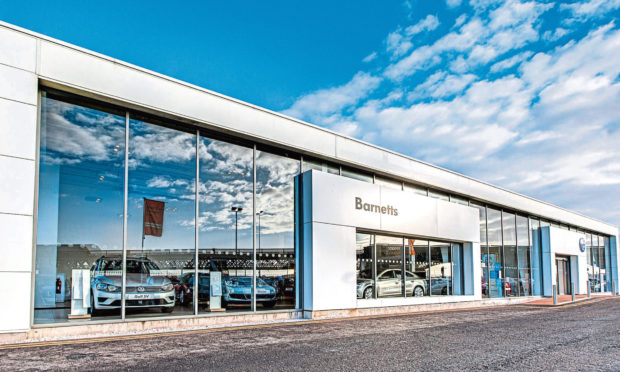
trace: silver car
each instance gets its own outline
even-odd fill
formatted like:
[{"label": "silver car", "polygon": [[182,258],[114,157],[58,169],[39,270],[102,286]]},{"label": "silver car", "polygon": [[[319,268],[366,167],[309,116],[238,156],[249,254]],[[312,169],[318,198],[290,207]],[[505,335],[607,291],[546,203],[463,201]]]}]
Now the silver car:
[{"label": "silver car", "polygon": [[[152,272],[159,271],[157,265],[145,257],[127,257],[126,262],[126,308],[160,308],[162,312],[170,313],[174,310],[175,302],[175,290],[171,280],[163,276],[155,276]],[[98,310],[113,309],[121,308],[121,300],[122,260],[117,257],[104,257],[98,259],[91,268],[91,314],[95,314]]]},{"label": "silver car", "polygon": [[[387,269],[377,275],[377,297],[402,296],[401,269]],[[405,290],[407,296],[424,296],[426,292],[426,284],[425,280],[414,273],[406,271]],[[374,281],[371,279],[358,279],[357,290],[357,297],[366,299],[373,298],[373,287]]]}]

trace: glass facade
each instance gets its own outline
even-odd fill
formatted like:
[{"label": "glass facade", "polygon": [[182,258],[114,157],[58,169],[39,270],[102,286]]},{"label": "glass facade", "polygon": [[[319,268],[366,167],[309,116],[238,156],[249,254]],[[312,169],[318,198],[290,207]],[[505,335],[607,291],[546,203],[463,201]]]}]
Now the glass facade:
[{"label": "glass facade", "polygon": [[[455,195],[318,160],[309,159],[220,134],[127,111],[52,91],[42,93],[34,314],[35,323],[66,322],[71,314],[71,299],[81,297],[93,320],[199,314],[224,308],[228,312],[296,308],[297,287],[294,230],[294,177],[304,171],[313,169],[477,208],[479,215],[482,296],[493,297],[541,295],[543,282],[540,228],[551,225],[575,231],[573,226],[521,215]],[[464,293],[462,244],[359,233],[357,239],[358,298],[459,295]],[[610,291],[611,283],[609,238],[588,232],[586,241],[588,278],[592,292]]]},{"label": "glass facade", "polygon": [[[367,299],[389,297],[409,297],[459,295],[464,294],[463,275],[463,262],[462,245],[458,243],[442,242],[431,242],[408,237],[398,237],[358,233],[356,243],[357,261],[356,265],[357,277],[357,285],[356,294],[358,299]],[[405,278],[401,275],[405,271]]]},{"label": "glass facade", "polygon": [[181,125],[98,105],[54,92],[44,92],[41,106],[41,128],[34,323],[64,322],[75,316],[97,320],[189,315],[217,310],[236,311],[295,308],[296,280],[294,238],[294,178],[300,171],[300,159],[265,149],[255,150],[254,145],[225,139]]}]

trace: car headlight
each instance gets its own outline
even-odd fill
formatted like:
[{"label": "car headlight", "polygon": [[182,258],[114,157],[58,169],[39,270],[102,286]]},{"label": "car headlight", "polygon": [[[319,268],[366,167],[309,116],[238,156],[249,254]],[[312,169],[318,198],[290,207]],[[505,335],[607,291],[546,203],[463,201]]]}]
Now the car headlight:
[{"label": "car headlight", "polygon": [[96,289],[98,290],[111,292],[118,291],[119,289],[119,287],[115,285],[102,283],[97,283],[96,285]]},{"label": "car headlight", "polygon": [[162,285],[161,288],[163,291],[169,292],[167,291],[172,291],[174,287],[172,287],[174,286],[170,283],[164,285]]}]

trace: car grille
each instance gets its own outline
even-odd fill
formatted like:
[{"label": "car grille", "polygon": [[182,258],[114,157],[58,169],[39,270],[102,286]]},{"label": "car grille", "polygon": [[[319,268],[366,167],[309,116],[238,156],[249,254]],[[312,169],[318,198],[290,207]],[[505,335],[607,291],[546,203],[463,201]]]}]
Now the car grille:
[{"label": "car grille", "polygon": [[169,304],[163,299],[155,299],[153,300],[126,300],[126,305],[127,307],[136,306],[151,306],[164,305]]},{"label": "car grille", "polygon": [[[129,292],[133,293],[150,292],[162,292],[162,290],[160,286],[136,286],[132,287],[127,287],[126,290],[129,294]],[[145,290],[139,292],[138,288],[141,287]]]}]

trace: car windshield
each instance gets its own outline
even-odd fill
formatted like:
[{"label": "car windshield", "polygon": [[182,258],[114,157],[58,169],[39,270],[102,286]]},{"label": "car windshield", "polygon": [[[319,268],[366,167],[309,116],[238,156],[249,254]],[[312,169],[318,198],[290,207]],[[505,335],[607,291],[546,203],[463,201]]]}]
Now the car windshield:
[{"label": "car windshield", "polygon": [[[236,278],[231,278],[230,280],[233,285],[245,285],[250,286],[252,285],[252,281],[250,277],[234,277]],[[265,281],[260,278],[257,278],[257,286],[266,286],[268,285]]]},{"label": "car windshield", "polygon": [[133,260],[127,259],[127,273],[136,274],[148,274],[154,270],[160,270],[153,262],[146,260]]}]

